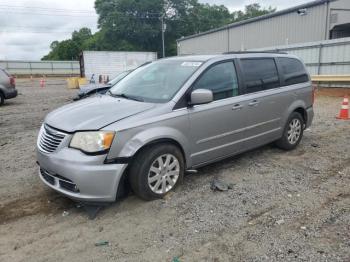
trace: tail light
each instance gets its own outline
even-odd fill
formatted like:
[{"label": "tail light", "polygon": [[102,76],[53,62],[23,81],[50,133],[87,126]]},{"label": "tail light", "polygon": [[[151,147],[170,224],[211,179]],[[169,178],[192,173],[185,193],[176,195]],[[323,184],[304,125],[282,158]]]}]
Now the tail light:
[{"label": "tail light", "polygon": [[10,84],[13,86],[15,86],[15,81],[16,83],[15,78],[16,77],[11,76],[10,79]]}]

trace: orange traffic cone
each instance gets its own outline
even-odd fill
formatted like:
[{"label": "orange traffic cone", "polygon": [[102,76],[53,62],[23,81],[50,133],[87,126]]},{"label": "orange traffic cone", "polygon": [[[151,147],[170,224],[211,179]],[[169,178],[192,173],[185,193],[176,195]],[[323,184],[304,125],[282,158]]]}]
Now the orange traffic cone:
[{"label": "orange traffic cone", "polygon": [[349,100],[347,96],[345,96],[343,101],[339,115],[339,116],[336,117],[337,119],[348,120],[350,119],[349,116]]},{"label": "orange traffic cone", "polygon": [[40,81],[40,86],[41,88],[45,87],[45,79],[42,78]]}]

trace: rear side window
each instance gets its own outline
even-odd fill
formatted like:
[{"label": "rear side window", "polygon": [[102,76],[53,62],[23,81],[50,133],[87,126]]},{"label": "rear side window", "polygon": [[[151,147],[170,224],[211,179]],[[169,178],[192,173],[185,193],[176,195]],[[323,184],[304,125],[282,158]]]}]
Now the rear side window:
[{"label": "rear side window", "polygon": [[198,89],[208,89],[212,91],[214,100],[219,100],[239,95],[238,94],[238,83],[235,68],[233,62],[225,62],[213,66],[206,71],[193,86],[193,90]]},{"label": "rear side window", "polygon": [[279,87],[280,83],[277,68],[274,59],[270,58],[264,58],[262,59],[242,59],[241,62],[245,83],[246,89],[246,93],[251,93],[270,89]]},{"label": "rear side window", "polygon": [[278,61],[280,65],[282,70],[282,74],[284,75],[284,85],[290,85],[302,83],[310,81],[307,73],[303,65],[299,60],[292,58],[278,58]]}]

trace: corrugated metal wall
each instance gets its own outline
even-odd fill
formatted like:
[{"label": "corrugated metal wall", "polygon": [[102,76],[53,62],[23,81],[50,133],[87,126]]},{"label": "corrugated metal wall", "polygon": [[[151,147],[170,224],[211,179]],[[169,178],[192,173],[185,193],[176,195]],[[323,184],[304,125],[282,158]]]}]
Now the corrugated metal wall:
[{"label": "corrugated metal wall", "polygon": [[294,54],[302,59],[306,65],[311,75],[350,75],[350,38],[344,38],[342,39],[328,40],[308,43],[283,46],[267,47],[269,48],[251,49],[257,51],[277,51],[286,52],[290,54]]},{"label": "corrugated metal wall", "polygon": [[178,43],[178,55],[195,54],[214,54],[226,52],[228,51],[228,29],[216,32],[210,34],[202,35],[197,37],[182,41]]},{"label": "corrugated metal wall", "polygon": [[230,51],[238,51],[269,46],[290,44],[307,42],[324,40],[327,36],[327,4],[322,4],[307,9],[307,15],[302,16],[297,14],[297,12],[293,12],[270,18],[229,28],[225,28],[218,31],[200,35],[191,38],[178,40],[178,55],[191,54],[212,54]]},{"label": "corrugated metal wall", "polygon": [[6,69],[8,71],[12,74],[17,75],[52,75],[56,76],[65,75],[79,75],[80,71],[79,62],[77,61],[24,61],[0,60],[0,68]]},{"label": "corrugated metal wall", "polygon": [[289,12],[263,19],[254,20],[251,22],[247,21],[214,30],[183,38],[178,40],[178,55],[193,54],[212,54],[230,51],[238,51],[271,46],[292,44],[326,40],[330,38],[330,31],[337,25],[350,23],[350,0],[335,0],[337,1],[326,2],[321,4],[306,8],[306,15],[299,15],[296,9]]},{"label": "corrugated metal wall", "polygon": [[295,12],[247,24],[229,29],[230,43],[229,51],[236,51],[269,46],[278,45],[291,44],[305,42],[317,41],[325,39],[326,15],[327,8],[324,4],[307,9],[307,15],[301,16]]}]

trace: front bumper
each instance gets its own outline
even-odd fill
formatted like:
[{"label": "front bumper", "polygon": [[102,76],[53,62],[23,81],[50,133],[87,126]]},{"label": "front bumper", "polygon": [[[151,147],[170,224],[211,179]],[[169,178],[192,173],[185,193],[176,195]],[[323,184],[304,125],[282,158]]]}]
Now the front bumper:
[{"label": "front bumper", "polygon": [[115,201],[120,180],[128,164],[103,164],[107,155],[88,156],[77,150],[66,147],[52,153],[44,153],[37,148],[37,159],[40,167],[39,174],[40,178],[46,185],[70,198],[78,201],[91,202],[111,202]]},{"label": "front bumper", "polygon": [[13,88],[12,88],[10,89],[9,89],[5,91],[4,92],[5,99],[9,99],[14,98],[18,95],[18,93],[17,89]]}]

